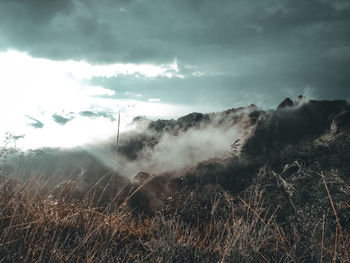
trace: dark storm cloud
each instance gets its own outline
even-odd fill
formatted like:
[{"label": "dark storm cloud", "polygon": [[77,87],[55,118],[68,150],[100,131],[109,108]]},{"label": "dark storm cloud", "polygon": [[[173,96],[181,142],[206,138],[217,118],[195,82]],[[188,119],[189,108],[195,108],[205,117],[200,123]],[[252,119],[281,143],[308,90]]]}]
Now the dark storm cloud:
[{"label": "dark storm cloud", "polygon": [[[170,91],[170,87],[184,87],[196,96],[198,89],[217,90],[218,95],[212,99],[224,100],[234,95],[251,97],[269,93],[274,98],[266,98],[271,101],[278,101],[285,96],[297,95],[307,89],[313,90],[313,95],[317,98],[350,98],[348,70],[350,66],[350,3],[346,0],[257,0],[253,1],[233,0],[208,1],[186,0],[173,1],[169,0],[92,1],[74,0],[35,1],[3,0],[0,4],[0,49],[12,48],[27,51],[32,55],[57,59],[82,59],[95,63],[130,62],[169,63],[176,57],[180,63],[180,70],[184,70],[184,65],[193,65],[207,75],[199,77],[187,77],[188,81],[161,79],[150,84],[152,90],[141,89],[146,83],[139,84],[136,79],[115,80],[114,87],[128,85],[135,88],[135,93],[152,93]],[[175,98],[183,99],[183,95],[176,94]]]},{"label": "dark storm cloud", "polygon": [[[349,9],[337,10],[333,5],[334,1],[329,2],[312,0],[306,1],[279,1],[275,0],[255,1],[230,0],[212,1],[183,0],[179,1],[161,0],[117,1],[107,0],[99,1],[59,0],[47,1],[43,0],[35,1],[6,0],[1,2],[1,28],[3,35],[3,42],[30,50],[33,54],[61,58],[83,58],[94,61],[144,60],[169,59],[182,56],[199,47],[203,50],[220,49],[231,51],[228,46],[249,51],[250,48],[257,48],[257,44],[265,44],[277,41],[276,45],[288,42],[288,46],[299,46],[309,41],[320,40],[334,36],[329,42],[347,39],[344,33],[348,33]],[[258,48],[268,48],[264,45]]]}]

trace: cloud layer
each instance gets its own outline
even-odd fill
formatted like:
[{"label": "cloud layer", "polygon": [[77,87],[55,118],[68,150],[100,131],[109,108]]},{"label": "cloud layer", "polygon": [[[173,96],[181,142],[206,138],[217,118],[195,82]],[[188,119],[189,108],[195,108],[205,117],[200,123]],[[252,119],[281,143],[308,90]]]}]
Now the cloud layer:
[{"label": "cloud layer", "polygon": [[[192,66],[196,68],[194,78],[181,82],[181,92],[190,87],[197,92],[217,90],[216,100],[227,107],[230,102],[225,100],[225,95],[232,96],[238,94],[244,102],[241,105],[251,102],[249,98],[254,95],[267,105],[277,104],[283,97],[297,93],[304,93],[305,89],[312,90],[314,97],[349,97],[348,87],[349,81],[347,71],[349,67],[350,27],[350,7],[347,0],[323,0],[297,1],[293,0],[231,1],[227,0],[213,1],[182,0],[178,1],[164,0],[98,1],[67,0],[39,1],[3,0],[0,4],[0,49],[5,50],[9,48],[26,51],[31,55],[59,60],[84,60],[94,63],[137,63],[166,64],[177,58],[185,67]],[[152,83],[154,88],[151,93],[166,86],[167,92],[180,86],[176,83],[164,80]],[[197,102],[205,99],[200,95],[192,99]],[[128,78],[127,83],[131,85],[139,85]],[[275,98],[270,98],[271,92],[276,92]],[[120,83],[115,79],[114,86]],[[133,67],[131,71],[139,70]]]}]

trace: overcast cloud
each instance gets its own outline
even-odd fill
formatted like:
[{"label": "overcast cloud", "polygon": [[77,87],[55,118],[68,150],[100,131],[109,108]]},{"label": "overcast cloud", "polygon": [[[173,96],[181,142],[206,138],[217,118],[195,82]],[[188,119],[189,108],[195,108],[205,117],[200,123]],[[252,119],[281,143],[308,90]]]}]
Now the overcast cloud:
[{"label": "overcast cloud", "polygon": [[[56,60],[85,60],[91,63],[169,63],[177,59],[184,70],[191,65],[198,76],[190,75],[186,81],[175,84],[166,80],[155,82],[153,90],[146,90],[152,93],[158,88],[165,90],[180,89],[176,99],[186,96],[181,91],[191,89],[193,93],[216,89],[218,93],[215,99],[247,93],[267,96],[267,106],[272,106],[284,96],[300,94],[306,89],[312,90],[314,96],[322,98],[349,97],[348,87],[349,79],[347,72],[350,56],[350,5],[348,0],[258,0],[254,1],[234,0],[209,1],[187,0],[174,1],[166,0],[104,0],[100,1],[84,0],[2,0],[0,4],[0,49],[5,51],[9,48],[29,52],[31,56],[48,58]],[[238,103],[239,98],[232,98],[232,104]],[[115,79],[116,90],[119,81]],[[132,78],[128,84],[134,85]],[[224,101],[225,107],[230,102]]]}]

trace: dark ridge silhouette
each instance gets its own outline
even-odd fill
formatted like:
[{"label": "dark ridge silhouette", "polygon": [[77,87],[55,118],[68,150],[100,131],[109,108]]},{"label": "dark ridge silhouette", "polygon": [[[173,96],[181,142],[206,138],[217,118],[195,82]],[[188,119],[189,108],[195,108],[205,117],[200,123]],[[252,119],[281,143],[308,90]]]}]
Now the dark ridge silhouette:
[{"label": "dark ridge silhouette", "polygon": [[319,101],[311,100],[306,103],[294,107],[280,108],[275,111],[263,113],[257,123],[254,135],[246,143],[243,148],[243,154],[256,159],[263,157],[262,161],[266,161],[264,157],[274,155],[273,159],[283,147],[289,144],[296,144],[306,137],[315,138],[324,133],[331,128],[331,124],[335,117],[342,112],[350,109],[349,105],[345,100],[329,101]]},{"label": "dark ridge silhouette", "polygon": [[294,102],[289,98],[287,98],[279,104],[277,108],[277,110],[282,109],[287,107],[291,107],[294,106]]},{"label": "dark ridge silhouette", "polygon": [[[344,174],[344,179],[348,182],[350,178],[348,174],[350,166],[346,164],[346,159],[350,159],[350,145],[346,142],[348,134],[342,134],[341,131],[346,131],[349,126],[349,106],[346,101],[311,101],[289,108],[281,108],[275,111],[266,112],[259,110],[252,111],[249,115],[251,123],[258,123],[255,132],[243,147],[239,160],[235,157],[224,159],[214,159],[202,162],[181,176],[181,180],[175,175],[167,177],[179,184],[172,184],[188,189],[196,189],[196,187],[211,184],[217,184],[230,193],[235,194],[242,192],[253,182],[255,176],[263,165],[268,165],[281,172],[286,164],[299,160],[307,166],[316,164],[321,169],[337,168]],[[322,136],[332,131],[332,125],[337,127],[337,133],[334,138],[325,145],[322,141]],[[171,193],[179,190],[175,187]]]}]

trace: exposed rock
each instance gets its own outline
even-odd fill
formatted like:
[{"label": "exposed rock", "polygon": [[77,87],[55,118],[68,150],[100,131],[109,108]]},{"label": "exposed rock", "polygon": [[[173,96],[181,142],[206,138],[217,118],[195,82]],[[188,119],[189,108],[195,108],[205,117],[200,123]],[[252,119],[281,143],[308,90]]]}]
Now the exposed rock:
[{"label": "exposed rock", "polygon": [[277,110],[279,110],[287,107],[291,107],[295,104],[294,103],[290,98],[286,98],[283,102],[278,105]]},{"label": "exposed rock", "polygon": [[345,111],[336,115],[334,119],[334,124],[336,125],[337,131],[341,131],[348,130],[350,129],[350,111]]}]

